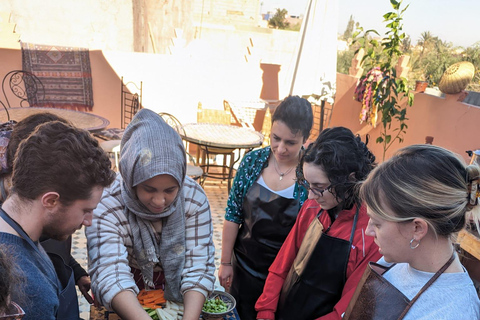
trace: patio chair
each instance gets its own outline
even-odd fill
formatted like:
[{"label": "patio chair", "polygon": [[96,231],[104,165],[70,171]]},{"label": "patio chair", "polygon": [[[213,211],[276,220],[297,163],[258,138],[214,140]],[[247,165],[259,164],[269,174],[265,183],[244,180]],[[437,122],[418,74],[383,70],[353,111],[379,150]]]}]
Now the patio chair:
[{"label": "patio chair", "polygon": [[[100,143],[100,147],[108,154],[114,157],[115,161],[115,169],[118,169],[118,165],[121,139],[122,139],[125,128],[130,123],[134,116],[142,107],[142,88],[143,84],[141,81],[139,86],[132,82],[124,83],[123,76],[121,79],[121,128],[110,128],[94,133],[94,136],[104,141]],[[133,93],[129,89],[135,89],[132,91],[138,91]]]},{"label": "patio chair", "polygon": [[[199,166],[197,164],[194,158],[188,151],[188,142],[185,142],[184,146],[188,161],[187,163],[186,174],[193,179],[198,181],[200,185],[203,185],[204,180],[203,177],[203,169]],[[174,116],[168,113],[161,112],[157,114],[159,114],[165,122],[173,128],[181,137],[185,136],[185,132],[182,127],[182,125],[178,119]]]},{"label": "patio chair", "polygon": [[96,137],[106,141],[111,140],[121,140],[123,136],[123,133],[126,127],[131,121],[136,113],[142,108],[142,93],[143,81],[138,85],[132,82],[124,83],[123,76],[121,79],[121,124],[120,128],[108,128],[104,130],[98,132],[94,134]]},{"label": "patio chair", "polygon": [[255,130],[253,123],[255,122],[256,109],[249,108],[236,106],[235,103],[228,102],[227,99],[223,101],[225,111],[231,113],[232,120],[230,124],[249,128]]},{"label": "patio chair", "polygon": [[[215,164],[207,166],[207,162],[211,158],[215,160],[217,155],[223,156],[223,165],[220,165],[222,172],[217,174],[225,178],[228,174],[225,169],[233,165],[235,157],[234,149],[228,149],[209,147],[207,151],[205,147],[199,146],[197,150],[197,161],[201,167],[208,168],[218,166]],[[224,104],[224,110],[218,109],[205,109],[199,101],[197,108],[197,123],[215,123],[229,125],[236,125],[241,126],[234,114],[232,113],[231,109]],[[215,173],[207,172],[210,175],[215,175]]]},{"label": "patio chair", "polygon": [[[36,106],[41,103],[41,104],[45,104],[45,89],[40,79],[31,72],[20,70],[14,70],[7,73],[2,80],[2,92],[6,103],[0,102],[5,109],[15,107],[25,107]],[[18,102],[14,103],[9,99],[16,98]],[[10,120],[7,109],[8,120]]]}]

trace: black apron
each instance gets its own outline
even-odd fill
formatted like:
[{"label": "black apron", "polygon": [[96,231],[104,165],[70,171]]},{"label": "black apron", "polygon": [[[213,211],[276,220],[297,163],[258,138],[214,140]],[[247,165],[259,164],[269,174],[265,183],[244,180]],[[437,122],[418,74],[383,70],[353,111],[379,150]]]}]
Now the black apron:
[{"label": "black apron", "polygon": [[234,247],[234,254],[232,258],[233,266],[233,279],[230,293],[236,298],[237,312],[242,320],[256,319],[255,303],[263,291],[263,287],[268,273],[268,269],[273,262],[285,239],[295,223],[299,209],[299,200],[284,198],[255,182],[247,193],[243,203],[244,222],[240,228]]},{"label": "black apron", "polygon": [[[51,265],[50,262],[54,265],[55,273],[57,276],[57,286],[59,302],[59,307],[57,311],[56,318],[58,320],[79,320],[79,311],[78,300],[76,292],[73,271],[68,265],[66,265],[61,257],[55,254],[49,254],[51,261],[47,261],[47,265]],[[9,217],[3,209],[0,209],[0,216],[25,240],[39,253],[41,257],[46,257],[39,249],[31,239],[15,221]],[[58,288],[62,288],[62,290],[58,290]]]},{"label": "black apron", "polygon": [[302,242],[296,257],[283,285],[276,315],[276,320],[293,320],[300,319],[304,320],[315,319],[333,311],[334,306],[340,299],[346,280],[346,274],[351,247],[358,218],[359,207],[357,207],[349,241],[333,237],[328,235],[329,227],[325,232],[318,218],[324,211],[323,208],[311,223]]},{"label": "black apron", "polygon": [[451,264],[454,260],[454,253],[450,258],[421,289],[411,301],[401,292],[382,276],[394,266],[386,267],[376,263],[370,262],[357,286],[356,290],[347,308],[343,319],[348,320],[400,320],[404,318],[412,306],[418,299],[422,293],[426,291]]}]

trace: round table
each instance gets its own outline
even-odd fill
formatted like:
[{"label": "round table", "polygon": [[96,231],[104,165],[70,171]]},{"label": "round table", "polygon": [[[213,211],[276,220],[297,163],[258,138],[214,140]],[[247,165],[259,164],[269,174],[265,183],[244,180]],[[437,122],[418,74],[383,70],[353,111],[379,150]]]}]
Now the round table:
[{"label": "round table", "polygon": [[[264,138],[262,134],[251,129],[235,126],[221,124],[205,123],[190,123],[183,125],[180,129],[180,134],[184,140],[197,145],[204,153],[203,159],[207,160],[200,165],[204,170],[203,179],[208,177],[225,180],[228,180],[228,192],[231,187],[231,180],[233,177],[233,166],[241,157],[241,150],[247,151],[262,145]],[[208,160],[210,155],[215,155],[220,154],[225,156],[229,155],[231,158],[230,164],[227,166],[225,161],[223,165],[210,164]],[[223,168],[221,173],[213,172],[209,169],[217,167]],[[234,158],[234,151],[239,149],[238,157]],[[199,159],[199,152],[197,152],[197,162]]]},{"label": "round table", "polygon": [[222,124],[202,123],[190,123],[182,126],[182,138],[187,141],[200,145],[228,149],[246,149],[258,147],[263,143],[264,136],[260,133],[247,128]]},{"label": "round table", "polygon": [[18,122],[33,114],[44,113],[46,112],[54,114],[71,122],[76,127],[87,130],[91,132],[94,132],[105,129],[109,124],[109,120],[97,115],[90,113],[65,109],[32,107],[21,107],[17,108],[0,109],[0,122],[5,122],[9,120],[14,120]]}]

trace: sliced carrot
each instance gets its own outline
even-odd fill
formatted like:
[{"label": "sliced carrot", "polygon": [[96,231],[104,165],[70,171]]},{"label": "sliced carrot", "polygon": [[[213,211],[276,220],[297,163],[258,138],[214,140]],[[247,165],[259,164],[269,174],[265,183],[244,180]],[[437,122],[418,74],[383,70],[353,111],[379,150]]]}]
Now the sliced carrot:
[{"label": "sliced carrot", "polygon": [[155,309],[153,308],[157,308],[161,307],[161,305],[166,303],[166,301],[164,297],[164,291],[160,289],[158,290],[153,290],[147,291],[143,290],[138,294],[137,298],[140,304],[145,307]]}]

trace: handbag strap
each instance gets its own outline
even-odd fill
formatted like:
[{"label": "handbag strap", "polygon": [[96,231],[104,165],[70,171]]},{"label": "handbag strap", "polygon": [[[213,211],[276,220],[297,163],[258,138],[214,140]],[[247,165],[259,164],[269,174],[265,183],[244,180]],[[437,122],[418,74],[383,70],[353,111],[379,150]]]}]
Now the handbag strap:
[{"label": "handbag strap", "polygon": [[453,252],[451,257],[450,258],[434,275],[421,289],[413,299],[409,302],[407,306],[397,320],[399,320],[403,319],[409,310],[419,297],[430,287],[447,268],[451,265],[454,260],[455,256],[455,252]]}]

